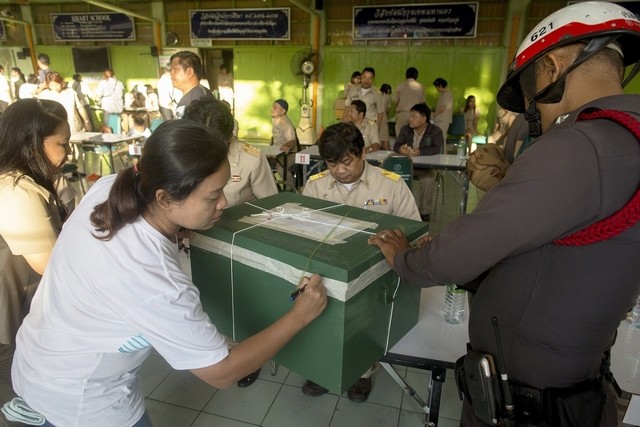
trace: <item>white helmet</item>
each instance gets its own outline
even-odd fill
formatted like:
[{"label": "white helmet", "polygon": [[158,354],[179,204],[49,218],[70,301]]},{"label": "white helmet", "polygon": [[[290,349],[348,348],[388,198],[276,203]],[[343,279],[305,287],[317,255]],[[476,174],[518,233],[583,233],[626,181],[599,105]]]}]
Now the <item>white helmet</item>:
[{"label": "white helmet", "polygon": [[539,23],[528,35],[520,46],[511,65],[505,82],[497,94],[497,101],[505,109],[516,112],[525,112],[525,101],[520,82],[522,71],[544,55],[557,48],[574,43],[578,41],[602,37],[612,36],[611,40],[603,39],[605,45],[594,48],[589,56],[582,58],[585,60],[610,43],[614,40],[620,48],[620,52],[624,57],[624,66],[638,62],[640,58],[640,50],[637,46],[640,36],[640,20],[631,12],[615,3],[600,1],[592,1],[573,4],[553,13]]}]

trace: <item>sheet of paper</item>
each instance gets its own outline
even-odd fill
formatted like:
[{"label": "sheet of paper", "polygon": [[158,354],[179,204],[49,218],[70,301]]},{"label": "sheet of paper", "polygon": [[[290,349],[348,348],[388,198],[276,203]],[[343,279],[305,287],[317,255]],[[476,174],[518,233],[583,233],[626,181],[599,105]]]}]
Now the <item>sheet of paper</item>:
[{"label": "sheet of paper", "polygon": [[623,423],[638,426],[640,426],[640,396],[636,395],[632,395],[631,399],[624,417]]},{"label": "sheet of paper", "polygon": [[261,226],[318,241],[322,241],[332,245],[344,243],[346,239],[358,233],[373,234],[379,225],[376,223],[349,218],[342,215],[333,214],[329,212],[330,208],[326,210],[315,210],[304,207],[297,203],[287,203],[257,214],[241,218],[240,222]]}]

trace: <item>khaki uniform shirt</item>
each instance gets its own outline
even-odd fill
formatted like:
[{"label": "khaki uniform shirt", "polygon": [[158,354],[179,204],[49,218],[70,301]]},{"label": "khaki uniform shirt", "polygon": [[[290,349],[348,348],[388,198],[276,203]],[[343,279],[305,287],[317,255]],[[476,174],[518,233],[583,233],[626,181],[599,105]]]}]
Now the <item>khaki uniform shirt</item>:
[{"label": "khaki uniform shirt", "polygon": [[345,102],[345,106],[349,106],[353,100],[360,100],[364,102],[366,106],[366,114],[365,118],[377,122],[378,118],[378,113],[382,113],[383,109],[380,91],[372,85],[369,90],[365,90],[361,87],[351,91],[348,96]]},{"label": "khaki uniform shirt", "polygon": [[433,123],[440,128],[445,135],[448,131],[448,128],[452,121],[453,111],[453,95],[451,91],[447,90],[441,92],[436,105],[436,111],[442,106],[444,106],[444,112],[432,116]]},{"label": "khaki uniform shirt", "polygon": [[363,136],[365,149],[374,144],[379,144],[379,137],[378,128],[374,121],[369,120],[365,118],[361,124],[357,126]]},{"label": "khaki uniform shirt", "polygon": [[[295,128],[287,115],[272,118],[272,122],[273,126],[272,128],[273,146],[281,146],[290,141],[296,140],[296,133]],[[291,151],[295,151],[296,147],[293,146]]]},{"label": "khaki uniform shirt", "polygon": [[326,170],[310,177],[303,191],[303,195],[317,198],[356,207],[415,220],[420,221],[421,219],[415,200],[410,190],[400,175],[394,173],[366,163],[362,176],[355,182],[350,190],[338,181]]},{"label": "khaki uniform shirt", "polygon": [[228,201],[228,207],[235,206],[248,201],[273,195],[278,192],[271,168],[265,156],[259,148],[246,144],[240,142],[234,138],[231,143],[229,148],[228,157],[231,169],[231,176],[224,190],[225,195]]},{"label": "khaki uniform shirt", "polygon": [[410,78],[397,86],[392,96],[392,100],[396,106],[396,112],[408,112],[414,105],[425,102],[425,92],[423,86],[414,79]]},{"label": "khaki uniform shirt", "polygon": [[38,185],[30,177],[24,177],[15,182],[15,173],[0,174],[0,198],[2,205],[0,212],[0,344],[15,344],[15,335],[29,309],[30,299],[40,280],[40,276],[29,265],[23,255],[37,254],[51,251],[62,228],[62,223],[59,212],[49,191]]}]

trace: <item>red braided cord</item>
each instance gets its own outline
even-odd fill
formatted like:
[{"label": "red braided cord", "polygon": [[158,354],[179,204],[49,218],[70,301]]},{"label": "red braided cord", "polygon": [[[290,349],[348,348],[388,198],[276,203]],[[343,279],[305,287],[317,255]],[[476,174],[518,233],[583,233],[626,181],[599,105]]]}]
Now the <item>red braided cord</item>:
[{"label": "red braided cord", "polygon": [[[640,218],[640,187],[625,206],[607,218],[592,224],[583,229],[563,238],[554,241],[555,244],[569,246],[582,246],[606,240],[619,234],[634,225]],[[599,110],[590,113],[584,112],[579,115],[578,120],[587,120],[601,118],[611,120],[627,128],[636,138],[640,143],[640,122],[627,113],[615,110]]]}]

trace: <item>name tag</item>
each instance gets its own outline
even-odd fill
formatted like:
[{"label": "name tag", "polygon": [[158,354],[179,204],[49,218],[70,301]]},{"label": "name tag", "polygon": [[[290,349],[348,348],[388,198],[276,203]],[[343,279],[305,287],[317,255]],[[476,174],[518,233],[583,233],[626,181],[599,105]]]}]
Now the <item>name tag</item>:
[{"label": "name tag", "polygon": [[231,177],[231,181],[234,182],[239,182],[241,181],[241,177],[238,175],[232,175]]}]

